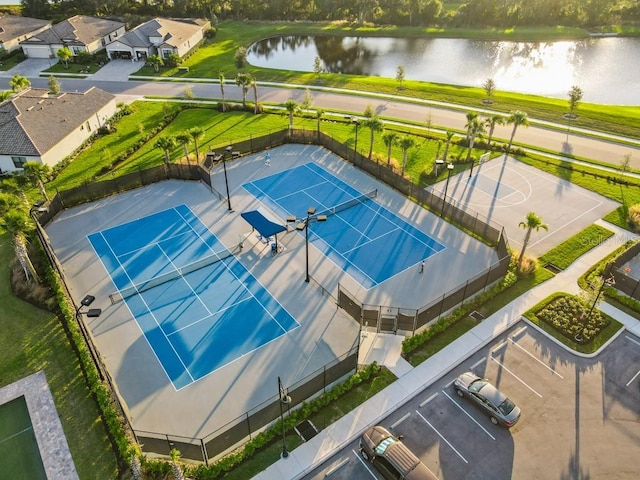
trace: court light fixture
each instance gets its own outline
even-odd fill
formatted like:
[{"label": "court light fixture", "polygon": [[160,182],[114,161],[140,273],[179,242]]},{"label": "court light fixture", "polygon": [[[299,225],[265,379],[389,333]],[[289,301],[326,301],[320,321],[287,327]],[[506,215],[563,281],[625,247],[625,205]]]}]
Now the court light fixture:
[{"label": "court light fixture", "polygon": [[306,262],[306,269],[305,282],[309,283],[310,279],[309,270],[309,225],[311,221],[324,222],[327,220],[327,215],[315,215],[316,209],[315,207],[309,207],[305,218],[298,218],[294,216],[287,216],[286,221],[290,223],[298,222],[295,228],[299,231],[305,231],[305,240]]},{"label": "court light fixture", "polygon": [[352,118],[352,122],[355,126],[355,137],[354,152],[355,152],[354,159],[354,163],[357,156],[357,152],[358,136],[358,132],[359,120],[357,117],[353,116]]},{"label": "court light fixture", "polygon": [[85,312],[81,312],[81,308],[88,307],[95,301],[95,296],[91,295],[86,295],[81,301],[79,306],[76,309],[76,316],[83,314],[91,318],[98,318],[101,314],[102,310],[98,308],[90,309]]},{"label": "court light fixture", "polygon": [[455,168],[452,162],[447,164],[448,173],[446,181],[444,194],[441,212],[439,216],[443,217],[445,209],[446,204],[446,200],[449,182],[452,172]]},{"label": "court light fixture", "polygon": [[445,163],[443,159],[436,159],[435,162],[435,177],[437,178],[440,166],[441,167]]},{"label": "court light fixture", "polygon": [[228,206],[228,211],[231,212],[233,211],[231,206],[229,188],[228,183],[228,179],[226,166],[227,156],[232,156],[233,154],[231,144],[225,148],[223,156],[223,165],[225,181],[225,185],[226,189]]},{"label": "court light fixture", "polygon": [[280,410],[280,416],[282,428],[282,451],[281,456],[286,459],[289,455],[286,443],[286,432],[284,420],[284,413],[283,409],[284,405],[290,406],[292,400],[288,393],[284,388],[281,381],[280,377],[278,375],[278,391]]}]

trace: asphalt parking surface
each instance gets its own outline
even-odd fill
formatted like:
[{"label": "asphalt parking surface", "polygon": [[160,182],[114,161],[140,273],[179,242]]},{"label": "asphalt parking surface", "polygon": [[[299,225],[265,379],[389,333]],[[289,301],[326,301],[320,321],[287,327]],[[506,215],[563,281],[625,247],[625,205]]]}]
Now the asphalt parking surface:
[{"label": "asphalt parking surface", "polygon": [[[618,478],[640,479],[640,339],[625,331],[595,358],[577,357],[563,349],[530,326],[521,322],[460,364],[380,423],[397,435],[403,435],[405,444],[441,479]],[[493,425],[488,416],[467,400],[456,395],[452,380],[468,369],[488,379],[514,401],[523,411],[518,425],[508,429]],[[382,477],[359,456],[357,440],[339,452],[305,478],[310,479],[376,479]]]}]

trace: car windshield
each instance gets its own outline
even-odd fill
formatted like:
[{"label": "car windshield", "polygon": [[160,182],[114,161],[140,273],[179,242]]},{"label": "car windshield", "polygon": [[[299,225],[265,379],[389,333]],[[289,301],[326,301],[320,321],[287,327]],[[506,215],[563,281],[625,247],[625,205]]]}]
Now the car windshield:
[{"label": "car windshield", "polygon": [[393,436],[390,436],[383,440],[375,447],[375,451],[376,455],[383,455],[388,446],[391,445],[397,441]]},{"label": "car windshield", "polygon": [[474,381],[469,385],[468,390],[472,392],[477,393],[486,385],[488,384],[488,381],[487,381],[483,379],[478,379]]},{"label": "car windshield", "polygon": [[515,404],[508,398],[506,398],[498,407],[499,411],[505,416],[512,412],[512,411],[515,407]]}]

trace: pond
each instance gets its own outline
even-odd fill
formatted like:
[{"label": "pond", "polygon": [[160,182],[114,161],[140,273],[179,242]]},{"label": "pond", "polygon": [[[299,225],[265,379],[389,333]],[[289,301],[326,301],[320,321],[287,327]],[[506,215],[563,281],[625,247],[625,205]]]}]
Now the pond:
[{"label": "pond", "polygon": [[253,65],[268,68],[313,72],[316,56],[321,59],[323,70],[329,72],[395,78],[398,66],[404,66],[406,79],[456,85],[479,86],[488,78],[493,78],[498,89],[502,90],[561,98],[566,98],[570,87],[577,84],[584,91],[584,102],[625,105],[640,105],[640,38],[612,37],[565,41],[541,42],[520,42],[430,38],[392,38],[317,36],[282,36],[268,38],[254,44],[248,50],[248,62]]}]

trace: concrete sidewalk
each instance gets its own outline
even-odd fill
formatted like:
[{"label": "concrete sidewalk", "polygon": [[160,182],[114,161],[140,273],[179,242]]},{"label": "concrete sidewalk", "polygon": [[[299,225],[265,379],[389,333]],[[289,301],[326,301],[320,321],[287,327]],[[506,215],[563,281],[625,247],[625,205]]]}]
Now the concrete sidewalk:
[{"label": "concrete sidewalk", "polygon": [[[389,367],[398,377],[397,381],[321,432],[315,437],[297,448],[285,459],[281,459],[256,476],[255,480],[279,480],[298,479],[309,473],[329,458],[338,450],[355,440],[368,426],[376,424],[445,374],[455,366],[489,343],[496,337],[521,320],[523,313],[554,292],[579,293],[577,279],[590,267],[612,252],[628,239],[638,239],[638,236],[602,221],[597,221],[604,227],[614,231],[615,235],[594,248],[574,262],[569,268],[548,281],[525,293],[486,319],[472,330],[468,332],[415,368],[411,367],[404,359],[400,358],[402,337],[364,332],[360,352],[365,357],[364,364],[374,360]],[[640,322],[608,304],[602,303],[600,309],[623,323],[626,329],[640,336]]]}]

